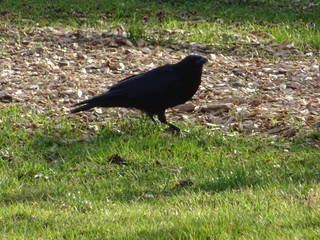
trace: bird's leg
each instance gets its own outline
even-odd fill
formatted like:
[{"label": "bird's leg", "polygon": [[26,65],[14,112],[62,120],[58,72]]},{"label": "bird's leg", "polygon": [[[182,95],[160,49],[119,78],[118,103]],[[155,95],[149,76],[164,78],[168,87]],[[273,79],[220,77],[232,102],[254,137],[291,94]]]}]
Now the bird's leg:
[{"label": "bird's leg", "polygon": [[165,113],[163,112],[161,113],[160,113],[157,115],[160,122],[169,126],[171,130],[172,130],[179,134],[180,132],[180,128],[172,124],[167,122],[165,115]]},{"label": "bird's leg", "polygon": [[147,114],[150,119],[155,123],[156,123],[155,118],[154,120],[153,114]]}]

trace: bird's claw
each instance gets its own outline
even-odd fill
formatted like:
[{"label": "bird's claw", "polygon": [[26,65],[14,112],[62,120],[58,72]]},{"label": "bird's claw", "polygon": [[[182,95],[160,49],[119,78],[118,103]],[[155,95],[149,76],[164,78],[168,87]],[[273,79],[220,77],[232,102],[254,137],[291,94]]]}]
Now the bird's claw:
[{"label": "bird's claw", "polygon": [[172,124],[167,124],[170,126],[164,130],[166,130],[166,131],[171,133],[175,135],[180,135],[180,131],[181,132],[179,127],[177,127]]}]

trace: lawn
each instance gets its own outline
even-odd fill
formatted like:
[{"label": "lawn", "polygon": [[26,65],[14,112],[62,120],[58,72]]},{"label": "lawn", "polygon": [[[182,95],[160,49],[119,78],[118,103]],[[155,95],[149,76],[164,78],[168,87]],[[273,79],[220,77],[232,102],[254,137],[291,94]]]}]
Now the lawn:
[{"label": "lawn", "polygon": [[[319,236],[320,202],[320,189],[318,184],[320,175],[319,150],[308,145],[305,138],[298,138],[293,142],[279,139],[252,137],[243,137],[236,133],[224,134],[209,131],[201,127],[185,127],[183,136],[172,136],[164,132],[161,127],[142,120],[128,120],[117,122],[115,126],[98,126],[95,132],[89,135],[80,131],[84,128],[74,120],[68,120],[63,117],[53,120],[48,116],[43,116],[30,111],[26,112],[13,106],[1,111],[1,180],[1,238],[14,239],[90,239],[95,238],[100,239],[235,239],[314,239]],[[318,135],[310,136],[306,139],[318,141]]]},{"label": "lawn", "polygon": [[[155,124],[139,114],[114,110],[89,112],[79,115],[68,115],[69,106],[77,101],[66,86],[76,89],[78,97],[90,96],[107,87],[99,79],[107,75],[119,80],[136,71],[136,65],[123,61],[126,68],[116,67],[109,72],[98,72],[92,67],[85,73],[72,65],[74,51],[83,50],[84,59],[89,59],[96,66],[100,65],[98,47],[105,51],[112,51],[88,41],[78,45],[67,42],[69,31],[90,30],[105,32],[121,29],[133,46],[119,46],[108,57],[116,59],[118,52],[136,51],[138,59],[144,59],[137,46],[142,39],[151,51],[152,61],[160,64],[160,59],[191,53],[195,44],[202,55],[217,57],[217,63],[223,58],[240,60],[237,69],[244,62],[254,62],[268,70],[266,64],[298,66],[311,62],[316,67],[320,43],[319,24],[319,1],[210,1],[75,1],[5,0],[0,2],[1,49],[0,56],[2,74],[0,78],[1,91],[13,96],[13,102],[0,96],[0,239],[316,239],[320,238],[320,141],[317,95],[304,96],[302,100],[313,104],[302,104],[308,117],[290,118],[291,110],[284,113],[282,118],[278,115],[253,117],[266,124],[258,131],[245,131],[246,125],[237,109],[241,104],[222,112],[222,119],[233,119],[236,124],[224,127],[224,123],[212,124],[200,119],[213,114],[205,102],[218,101],[220,96],[214,87],[206,88],[215,69],[211,64],[206,69],[205,83],[192,102],[195,106],[192,112],[170,111],[168,117],[182,129],[181,135],[172,135],[159,123]],[[271,129],[284,128],[286,123],[294,130],[294,134],[284,136]],[[47,29],[64,33],[60,40],[40,33]],[[263,100],[270,104],[277,102],[276,95],[286,94],[272,88],[273,94]],[[216,75],[219,82],[233,72],[229,65],[219,69],[227,75]],[[261,92],[244,92],[253,101],[250,106],[256,104]],[[263,71],[257,75],[271,82],[278,73],[267,75]],[[270,47],[287,53],[286,59],[270,51]],[[287,69],[279,71],[279,78],[292,77]],[[319,76],[314,73],[302,81],[317,81]],[[63,55],[70,65],[60,61],[59,54]],[[55,65],[55,59],[62,68],[45,66]],[[291,109],[283,100],[281,107]],[[236,94],[237,89],[233,92],[227,90],[224,94]],[[297,71],[301,75],[310,68]],[[89,85],[95,85],[90,91],[85,89]],[[31,53],[34,46],[41,50]],[[176,49],[167,53],[164,49]],[[298,88],[287,88],[296,92]],[[315,83],[312,89],[318,89]]]}]

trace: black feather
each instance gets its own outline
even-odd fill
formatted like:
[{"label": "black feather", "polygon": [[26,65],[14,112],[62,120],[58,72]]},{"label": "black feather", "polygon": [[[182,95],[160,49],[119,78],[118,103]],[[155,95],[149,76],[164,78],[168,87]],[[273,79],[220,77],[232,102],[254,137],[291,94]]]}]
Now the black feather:
[{"label": "black feather", "polygon": [[116,107],[135,108],[145,112],[152,118],[156,114],[161,122],[167,124],[174,130],[179,131],[179,128],[173,125],[168,123],[165,117],[165,110],[190,100],[197,90],[201,82],[202,68],[207,59],[203,57],[195,55],[189,55],[179,62],[175,64],[169,64],[156,68],[144,73],[126,78],[110,87],[108,91],[87,100],[82,101],[74,105],[76,106],[81,106],[70,111],[73,113],[88,110],[95,107]]}]

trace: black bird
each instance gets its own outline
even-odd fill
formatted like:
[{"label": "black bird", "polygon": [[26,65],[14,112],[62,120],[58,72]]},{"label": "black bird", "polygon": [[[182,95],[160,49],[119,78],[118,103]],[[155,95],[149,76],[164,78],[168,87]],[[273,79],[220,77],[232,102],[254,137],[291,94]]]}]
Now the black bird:
[{"label": "black bird", "polygon": [[83,105],[70,111],[74,113],[90,109],[96,107],[116,107],[135,108],[144,112],[154,121],[153,115],[156,115],[161,123],[167,124],[172,130],[180,132],[180,129],[172,124],[167,122],[165,115],[165,110],[190,100],[197,90],[200,84],[203,64],[209,61],[205,58],[197,55],[189,55],[179,62],[175,64],[169,64],[161,66],[141,74],[132,76],[124,79],[110,87],[108,91],[84,101],[79,102],[74,106]]}]

